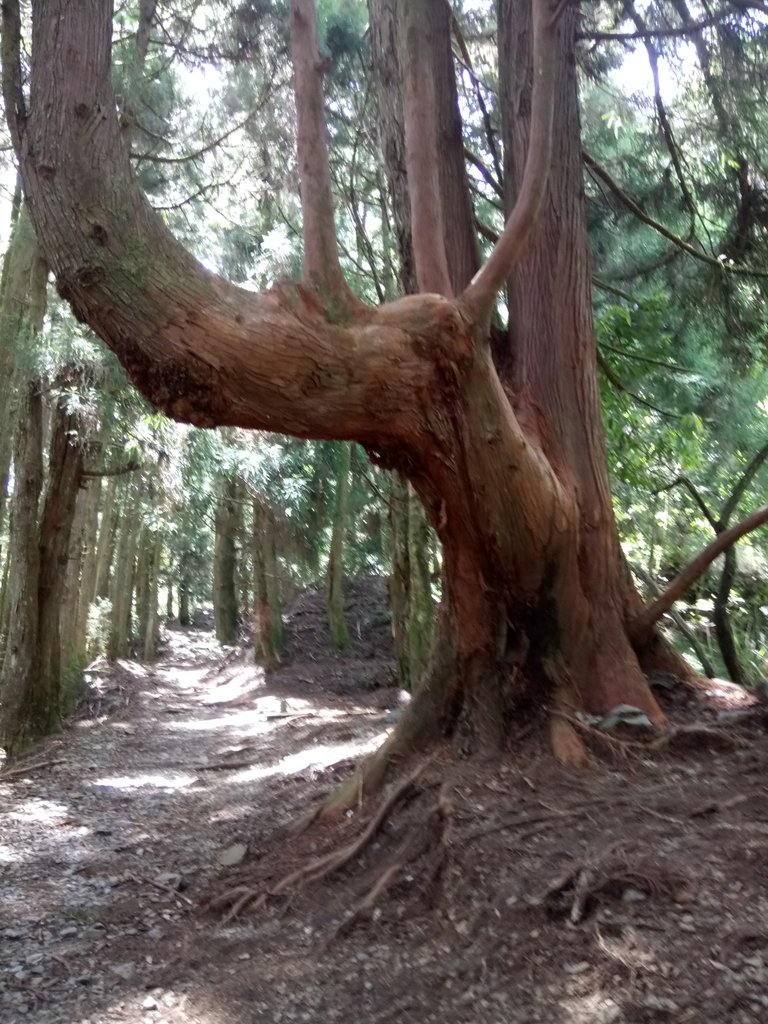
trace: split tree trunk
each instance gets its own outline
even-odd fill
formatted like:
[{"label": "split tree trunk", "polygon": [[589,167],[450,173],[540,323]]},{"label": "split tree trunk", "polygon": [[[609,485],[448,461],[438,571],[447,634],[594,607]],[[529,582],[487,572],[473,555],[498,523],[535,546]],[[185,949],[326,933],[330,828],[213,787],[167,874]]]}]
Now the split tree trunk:
[{"label": "split tree trunk", "polygon": [[[424,116],[440,105],[430,74],[428,18],[411,20],[415,58],[407,64],[406,140],[417,278],[443,294],[419,294],[369,310],[343,292],[329,297],[338,274],[327,232],[333,226],[329,198],[307,155],[327,158],[321,129],[306,114],[317,109],[319,69],[308,0],[292,0],[301,150],[302,200],[311,245],[305,245],[305,284],[256,295],[241,291],[200,267],[169,234],[132,181],[109,80],[110,13],[99,0],[48,0],[34,8],[32,107],[22,122],[8,109],[14,135],[24,137],[27,157],[21,164],[33,219],[64,296],[116,352],[147,399],[177,418],[206,426],[224,424],[357,442],[413,483],[444,546],[445,598],[426,676],[368,777],[369,783],[389,757],[452,734],[480,751],[497,754],[510,735],[509,724],[535,711],[549,710],[555,752],[568,763],[582,763],[585,754],[566,718],[577,710],[604,712],[622,702],[642,708],[657,724],[664,721],[640,668],[671,658],[648,629],[628,639],[640,605],[623,566],[610,502],[598,398],[582,188],[574,54],[576,11],[558,3],[553,72],[548,69],[554,11],[544,0],[533,0],[538,26],[538,76],[531,74],[530,0],[499,0],[502,109],[517,116],[505,122],[508,196],[519,198],[500,243],[467,290],[454,300],[450,266],[431,246],[445,242],[445,206],[435,194],[438,116]],[[528,239],[531,247],[511,276],[509,294],[514,326],[507,357],[497,371],[487,341],[494,294]],[[60,72],[61,51],[82,57]],[[324,253],[325,270],[311,254]]]}]

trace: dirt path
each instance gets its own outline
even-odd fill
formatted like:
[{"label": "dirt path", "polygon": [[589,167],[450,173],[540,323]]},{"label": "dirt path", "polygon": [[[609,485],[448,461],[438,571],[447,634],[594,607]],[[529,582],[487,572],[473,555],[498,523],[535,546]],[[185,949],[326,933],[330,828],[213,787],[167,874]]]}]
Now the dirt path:
[{"label": "dirt path", "polygon": [[[190,990],[199,979],[195,947],[203,948],[212,925],[194,907],[201,893],[231,872],[238,861],[259,858],[259,844],[306,808],[310,799],[328,789],[336,776],[326,766],[374,747],[382,738],[388,714],[363,692],[361,699],[326,694],[296,665],[266,681],[263,672],[241,659],[226,660],[208,633],[170,633],[167,655],[154,671],[133,663],[97,666],[92,674],[88,713],[26,759],[17,774],[0,781],[0,1019],[48,1021],[209,1021],[213,1018],[188,1006]],[[395,691],[373,693],[381,704]]]},{"label": "dirt path", "polygon": [[[295,840],[284,828],[349,771],[353,760],[377,745],[391,724],[388,663],[364,647],[369,633],[359,629],[360,648],[343,661],[327,657],[304,631],[305,656],[266,679],[252,664],[225,657],[206,633],[170,633],[167,654],[153,671],[131,663],[96,667],[85,714],[30,757],[17,775],[0,778],[0,1021],[48,1024],[305,1024],[404,1021],[447,1024],[697,1024],[702,1021],[747,1024],[768,1019],[768,756],[764,731],[738,738],[726,753],[697,748],[672,757],[641,758],[574,779],[556,770],[543,752],[528,751],[525,761],[493,766],[433,764],[372,844],[338,876],[228,922],[199,908],[206,896],[240,884],[262,886],[360,831],[354,814],[334,831],[314,830]],[[387,893],[349,926],[353,909],[390,866]]]}]

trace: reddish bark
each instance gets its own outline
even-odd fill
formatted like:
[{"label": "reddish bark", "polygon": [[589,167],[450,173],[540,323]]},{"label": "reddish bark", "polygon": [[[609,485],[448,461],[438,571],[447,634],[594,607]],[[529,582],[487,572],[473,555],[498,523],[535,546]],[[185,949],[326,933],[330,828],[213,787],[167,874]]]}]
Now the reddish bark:
[{"label": "reddish bark", "polygon": [[[499,751],[511,717],[536,708],[607,710],[619,703],[632,703],[663,722],[627,635],[639,601],[624,572],[610,501],[599,407],[582,191],[574,48],[576,14],[570,7],[556,26],[548,0],[499,0],[509,208],[509,224],[491,258],[459,301],[422,293],[371,310],[345,300],[345,285],[336,285],[329,244],[330,181],[302,182],[305,201],[313,206],[307,224],[308,280],[318,286],[252,295],[203,270],[168,233],[134,185],[116,118],[109,77],[109,9],[101,0],[47,0],[34,6],[32,103],[22,133],[24,185],[35,224],[62,293],[113,349],[148,399],[176,418],[204,425],[229,424],[320,437],[356,440],[414,484],[444,545],[446,591],[433,654],[423,683],[369,777],[374,779],[390,753],[457,732],[481,750]],[[449,292],[436,142],[434,85],[417,58],[428,39],[423,26],[411,21],[406,132],[417,275],[422,286]],[[298,111],[307,102],[315,113],[299,134],[300,165],[324,152],[318,83],[305,44],[296,38]],[[501,380],[487,344],[486,325],[498,289],[515,265],[509,286],[513,328]],[[581,761],[585,753],[562,716],[551,718],[556,751],[565,761]],[[293,0],[294,28],[305,26],[306,0]],[[302,100],[302,66],[312,82],[311,98]],[[63,73],[56,54],[77,54]],[[315,278],[320,258],[332,277]],[[347,314],[339,325],[334,298]],[[325,256],[310,256],[317,243]]]}]

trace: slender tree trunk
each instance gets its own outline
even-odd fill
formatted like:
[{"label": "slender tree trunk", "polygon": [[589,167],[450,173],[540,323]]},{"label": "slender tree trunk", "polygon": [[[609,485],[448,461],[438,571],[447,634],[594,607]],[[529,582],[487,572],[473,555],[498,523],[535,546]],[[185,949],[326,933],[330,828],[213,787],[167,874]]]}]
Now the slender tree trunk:
[{"label": "slender tree trunk", "polygon": [[139,483],[130,482],[125,491],[119,530],[115,546],[114,567],[110,584],[111,618],[108,646],[108,657],[112,660],[129,657],[131,642],[131,621],[136,550],[141,526],[139,516],[140,492]]},{"label": "slender tree trunk", "polygon": [[87,662],[88,621],[96,583],[99,525],[99,505],[103,492],[100,479],[92,482],[86,491],[87,505],[84,517],[82,567],[79,590],[77,596],[77,611],[74,642],[77,659],[83,663]]},{"label": "slender tree trunk", "polygon": [[67,685],[72,681],[73,691],[65,694],[65,705],[72,706],[79,695],[79,684],[82,679],[82,671],[87,661],[87,621],[93,584],[93,571],[95,563],[95,545],[98,522],[98,506],[100,495],[99,480],[86,482],[85,487],[81,487],[77,496],[74,522],[72,527],[70,547],[62,606],[61,629],[61,656],[65,681]]},{"label": "slender tree trunk", "polygon": [[[99,530],[93,593],[91,597],[94,601],[98,598],[108,598],[110,591],[109,583],[112,557],[118,527],[119,509],[117,501],[118,486],[118,477],[114,476],[107,479],[106,491],[100,518]],[[131,484],[123,484],[126,489],[130,488]]]},{"label": "slender tree trunk", "polygon": [[429,526],[422,506],[412,489],[406,482],[393,477],[390,493],[390,514],[392,545],[392,574],[390,582],[390,595],[393,619],[393,631],[400,683],[403,688],[410,690],[415,688],[426,666],[431,645],[435,614],[431,591]]},{"label": "slender tree trunk", "polygon": [[258,495],[253,499],[253,596],[254,651],[256,660],[268,666],[273,666],[279,663],[283,648],[284,640],[273,514],[264,498]]},{"label": "slender tree trunk", "polygon": [[239,628],[239,612],[237,596],[236,575],[237,564],[236,539],[238,524],[238,508],[237,501],[239,493],[238,481],[234,478],[224,478],[220,481],[215,518],[214,572],[214,611],[216,636],[220,643],[231,646],[237,643]]},{"label": "slender tree trunk", "polygon": [[156,528],[149,540],[147,603],[145,626],[143,634],[143,661],[148,662],[153,661],[157,655],[159,639],[160,624],[158,604],[159,596],[159,579],[163,548],[163,535],[161,530]]},{"label": "slender tree trunk", "polygon": [[179,625],[187,629],[191,624],[190,599],[190,587],[188,563],[188,555],[182,554],[180,561],[180,577],[178,586],[179,602]]},{"label": "slender tree trunk", "polygon": [[339,650],[345,650],[350,643],[344,608],[343,582],[344,578],[344,551],[348,512],[351,465],[351,445],[345,444],[340,447],[340,455],[335,497],[330,548],[327,571],[327,604],[330,635],[333,645]]},{"label": "slender tree trunk", "polygon": [[150,527],[146,525],[142,528],[137,548],[137,553],[134,583],[136,619],[136,637],[143,652],[149,614],[150,594],[151,559],[154,542]]},{"label": "slender tree trunk", "polygon": [[398,673],[400,687],[410,691],[414,686],[408,639],[408,600],[411,577],[410,564],[410,550],[408,542],[408,521],[409,503],[407,482],[392,473],[389,492],[390,504],[389,512],[391,547],[390,603],[392,619],[392,629]]}]

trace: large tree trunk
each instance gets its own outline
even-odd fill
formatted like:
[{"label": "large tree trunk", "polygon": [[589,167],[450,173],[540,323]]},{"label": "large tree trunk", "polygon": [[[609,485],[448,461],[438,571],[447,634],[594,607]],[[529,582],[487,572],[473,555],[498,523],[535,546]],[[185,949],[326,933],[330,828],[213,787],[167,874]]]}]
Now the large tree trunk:
[{"label": "large tree trunk", "polygon": [[[371,310],[341,294],[337,305],[327,300],[339,268],[319,266],[312,252],[332,264],[334,248],[325,236],[305,248],[305,284],[257,295],[244,292],[201,268],[170,235],[131,179],[109,79],[110,18],[100,0],[48,0],[34,4],[32,103],[26,119],[10,121],[27,148],[22,170],[32,216],[62,293],[115,351],[147,399],[176,418],[204,425],[234,425],[363,443],[376,459],[412,481],[444,546],[445,596],[427,674],[378,760],[450,734],[478,750],[498,753],[516,719],[543,708],[551,714],[554,748],[565,761],[582,762],[585,753],[567,720],[574,711],[604,712],[622,702],[642,708],[657,724],[663,721],[628,634],[639,603],[622,564],[610,501],[598,399],[581,176],[574,51],[576,12],[572,5],[555,4],[560,20],[555,29],[547,0],[536,0],[537,76],[531,74],[530,0],[499,0],[508,193],[519,198],[497,248],[457,301],[447,258],[429,248],[446,242],[437,163],[440,95],[428,78],[434,55],[408,61],[405,111],[409,185],[418,281],[441,294],[419,294]],[[318,106],[318,62],[312,48],[311,2],[293,0],[302,175],[308,175],[307,154],[324,152],[301,100]],[[498,287],[523,255],[510,281],[511,342],[499,373],[491,357],[487,329]],[[333,222],[320,173],[302,191],[302,203],[319,202],[308,231],[326,233]],[[429,13],[428,0],[419,0],[407,42],[417,56],[429,37],[418,11]],[[634,642],[645,663],[665,657],[647,629]],[[57,54],[70,51],[79,56],[62,75]]]}]

